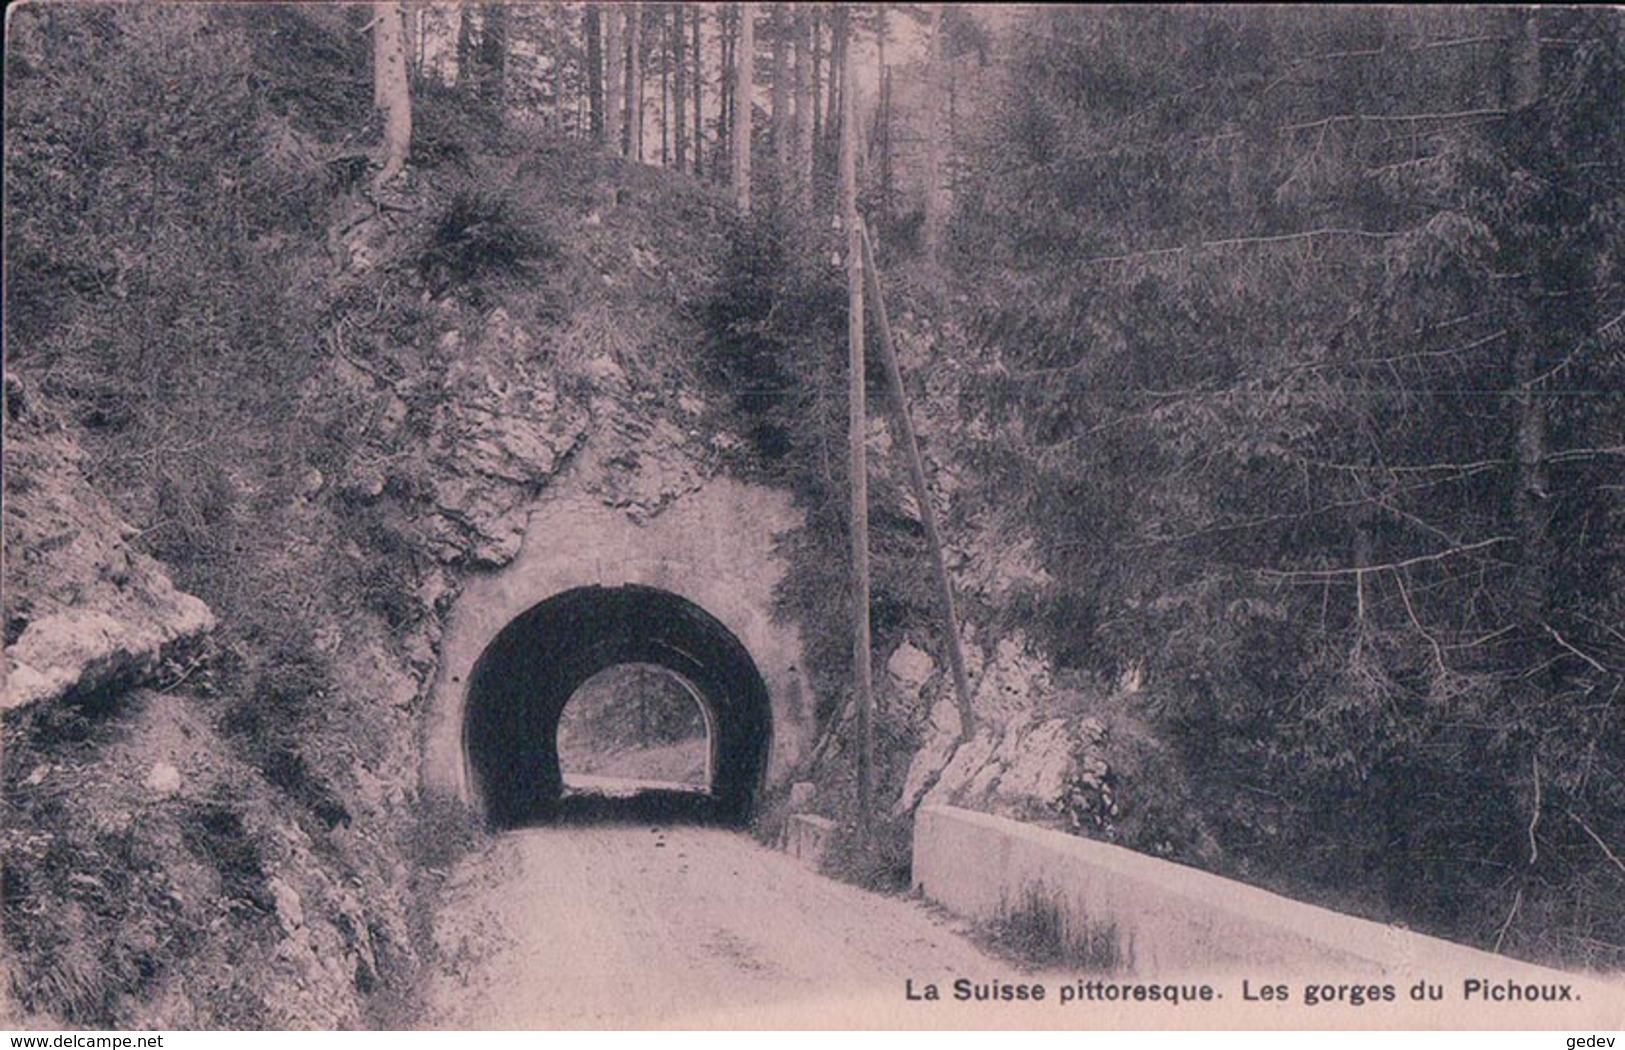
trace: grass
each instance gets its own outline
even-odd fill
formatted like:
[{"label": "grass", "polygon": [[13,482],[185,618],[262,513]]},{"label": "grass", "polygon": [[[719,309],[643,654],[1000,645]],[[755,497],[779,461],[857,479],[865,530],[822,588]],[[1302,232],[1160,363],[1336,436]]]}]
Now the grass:
[{"label": "grass", "polygon": [[1117,973],[1132,967],[1131,953],[1125,951],[1115,921],[1093,919],[1076,911],[1063,895],[1038,882],[1024,885],[1014,902],[1004,900],[996,917],[981,924],[973,935],[986,948],[1036,968],[1070,969],[1094,973]]},{"label": "grass", "polygon": [[556,257],[560,247],[526,215],[513,198],[503,194],[476,190],[465,190],[455,193],[436,219],[418,258],[419,273],[436,295],[454,286],[470,284],[488,276],[522,276],[533,264]]},{"label": "grass", "polygon": [[402,846],[410,869],[416,871],[430,870],[444,871],[480,846],[484,837],[483,821],[456,796],[426,790],[417,796],[403,837]]}]

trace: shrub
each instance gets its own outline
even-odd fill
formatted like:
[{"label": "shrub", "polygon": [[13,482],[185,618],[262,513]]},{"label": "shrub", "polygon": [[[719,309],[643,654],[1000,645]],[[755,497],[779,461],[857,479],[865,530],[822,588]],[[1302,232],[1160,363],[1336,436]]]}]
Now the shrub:
[{"label": "shrub", "polygon": [[190,850],[210,863],[220,878],[221,898],[227,902],[242,902],[268,915],[275,911],[275,903],[270,892],[260,848],[244,826],[240,812],[223,802],[196,804],[182,824],[182,837]]},{"label": "shrub", "polygon": [[1026,884],[1014,903],[1004,901],[996,918],[984,924],[978,932],[979,938],[995,950],[1007,953],[1027,964],[1037,967],[1056,967],[1101,973],[1119,972],[1132,966],[1131,952],[1125,952],[1115,922],[1091,920],[1087,915],[1078,915],[1064,897],[1040,883]]},{"label": "shrub", "polygon": [[911,885],[912,853],[912,822],[881,819],[875,822],[866,848],[854,823],[844,822],[839,824],[828,845],[822,865],[825,874],[868,889],[885,892],[904,892]]},{"label": "shrub", "polygon": [[454,287],[470,285],[485,278],[522,275],[530,271],[532,264],[557,257],[558,245],[518,209],[511,197],[474,190],[457,191],[431,227],[427,241],[418,256],[419,273],[437,296]]},{"label": "shrub", "polygon": [[479,845],[483,837],[483,827],[478,815],[458,798],[426,791],[419,795],[405,835],[404,850],[408,863],[413,870],[428,870],[443,871]]}]

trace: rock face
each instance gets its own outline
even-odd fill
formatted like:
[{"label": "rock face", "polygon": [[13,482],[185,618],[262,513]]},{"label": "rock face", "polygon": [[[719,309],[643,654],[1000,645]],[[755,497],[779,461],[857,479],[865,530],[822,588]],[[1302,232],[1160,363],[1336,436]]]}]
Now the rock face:
[{"label": "rock face", "polygon": [[925,675],[920,652],[905,643],[887,665],[898,687],[931,706],[924,743],[912,761],[893,815],[903,816],[923,804],[950,804],[1018,819],[1047,822],[1057,818],[1078,790],[1106,791],[1108,770],[1104,756],[1105,730],[1094,718],[1057,711],[1052,703],[1055,687],[1047,667],[1015,636],[1005,636],[985,656],[975,646],[967,646],[968,670],[975,684],[973,700],[980,722],[972,739],[961,743],[959,718],[950,689],[941,672]]},{"label": "rock face", "polygon": [[519,551],[531,499],[587,436],[592,417],[578,399],[562,396],[557,388],[558,372],[532,334],[500,308],[489,313],[478,333],[466,341],[455,328],[442,336],[442,349],[452,362],[445,375],[430,442],[437,512],[443,521],[441,555],[451,561],[466,551],[477,565],[505,564]]},{"label": "rock face", "polygon": [[[375,462],[390,459],[413,464],[405,474],[427,481],[431,517],[425,524],[429,549],[444,563],[496,569],[517,556],[537,497],[556,483],[569,465],[596,499],[641,523],[655,517],[672,503],[700,489],[709,475],[710,446],[688,424],[705,409],[703,403],[666,403],[583,334],[518,320],[499,306],[472,323],[460,318],[438,338],[434,360],[444,363],[395,384],[391,403],[402,407],[380,413],[381,430],[396,444],[352,464],[343,488],[363,502],[378,499],[390,482]],[[425,442],[413,434],[405,403],[433,402]],[[369,399],[378,395],[369,377],[357,374],[345,378]]]},{"label": "rock face", "polygon": [[82,453],[71,439],[34,407],[21,381],[10,375],[5,379],[7,462],[4,509],[7,588],[4,596],[5,676],[0,708],[8,709],[116,685],[135,685],[152,680],[166,660],[213,629],[214,618],[202,600],[179,591],[156,562],[127,545],[132,530],[88,483],[81,470]]}]

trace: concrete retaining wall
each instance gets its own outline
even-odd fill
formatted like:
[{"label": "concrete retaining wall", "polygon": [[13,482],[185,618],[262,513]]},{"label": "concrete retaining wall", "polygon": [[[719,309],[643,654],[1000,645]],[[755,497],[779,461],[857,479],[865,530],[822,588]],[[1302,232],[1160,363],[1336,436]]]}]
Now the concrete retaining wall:
[{"label": "concrete retaining wall", "polygon": [[1222,974],[1244,969],[1256,976],[1303,974],[1383,977],[1473,975],[1546,981],[1573,976],[1295,901],[1258,888],[1098,842],[951,807],[924,807],[917,813],[913,847],[913,880],[924,895],[963,916],[989,920],[1033,889],[1062,901],[1074,922],[1088,921],[1096,931],[1114,928],[1129,969],[1138,974]]},{"label": "concrete retaining wall", "polygon": [[424,785],[472,799],[470,778],[464,760],[462,736],[468,676],[484,649],[512,620],[536,604],[577,586],[638,584],[665,590],[692,602],[723,623],[745,645],[769,689],[773,710],[773,739],[767,779],[775,784],[793,767],[813,732],[812,702],[803,685],[800,632],[772,619],[773,592],[787,568],[774,549],[775,536],[799,523],[801,516],[784,493],[718,477],[679,499],[654,518],[642,522],[567,482],[545,492],[532,509],[522,548],[512,564],[467,582],[452,611],[440,649],[440,665],[426,722]]}]

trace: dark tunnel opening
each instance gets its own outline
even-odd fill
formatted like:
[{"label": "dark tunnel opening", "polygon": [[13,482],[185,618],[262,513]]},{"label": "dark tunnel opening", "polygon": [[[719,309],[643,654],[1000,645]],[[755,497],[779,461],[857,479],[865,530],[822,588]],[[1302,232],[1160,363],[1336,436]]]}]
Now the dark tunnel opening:
[{"label": "dark tunnel opening", "polygon": [[[765,776],[772,732],[771,708],[767,687],[744,645],[719,621],[685,598],[654,587],[579,587],[543,601],[515,618],[489,643],[472,670],[468,685],[464,731],[465,757],[490,824],[502,828],[581,817],[648,816],[701,819],[731,825],[748,823]],[[639,799],[581,802],[567,796],[559,758],[558,730],[563,711],[578,688],[605,669],[625,664],[646,664],[669,670],[690,685],[707,712],[711,753],[708,790],[689,793],[663,792]]]}]

